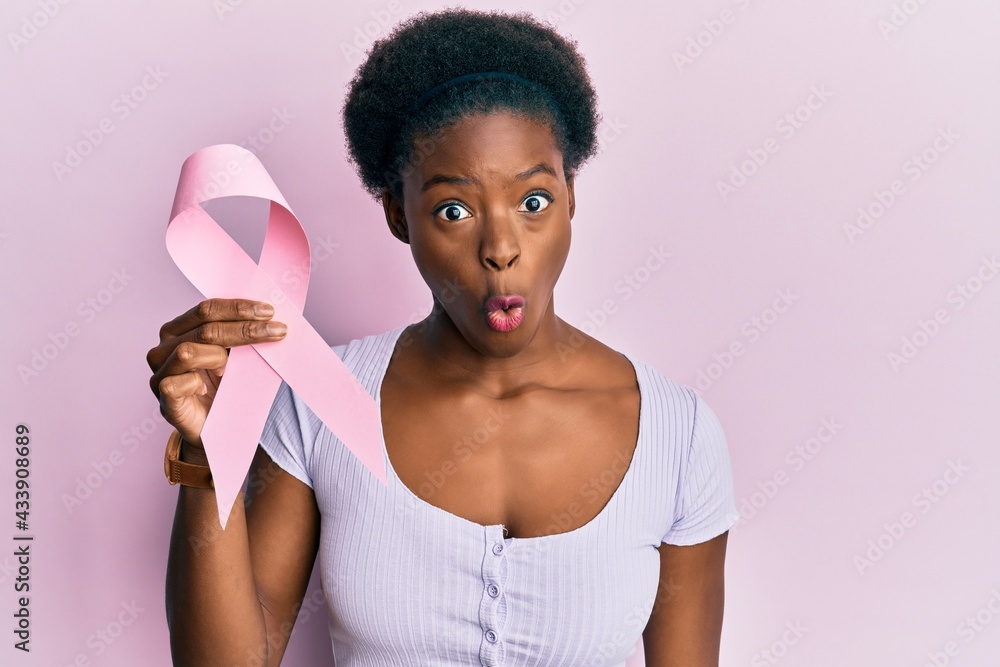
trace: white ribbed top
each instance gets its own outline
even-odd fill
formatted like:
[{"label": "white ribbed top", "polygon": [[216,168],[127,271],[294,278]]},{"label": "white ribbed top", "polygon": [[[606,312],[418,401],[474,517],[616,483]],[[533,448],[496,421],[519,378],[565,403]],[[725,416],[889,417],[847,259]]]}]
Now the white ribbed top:
[{"label": "white ribbed top", "polygon": [[[373,667],[478,665],[623,667],[634,650],[651,612],[659,578],[661,541],[681,546],[703,542],[728,530],[739,518],[734,499],[730,460],[721,423],[694,389],[665,378],[651,366],[626,354],[635,370],[641,395],[638,443],[624,479],[600,513],[585,525],[569,532],[526,538],[504,538],[502,524],[483,526],[430,504],[401,484],[382,445],[389,485],[383,486],[283,381],[261,436],[261,445],[279,466],[312,488],[322,517],[318,560],[337,667]],[[404,326],[332,347],[380,406],[383,376]]]}]

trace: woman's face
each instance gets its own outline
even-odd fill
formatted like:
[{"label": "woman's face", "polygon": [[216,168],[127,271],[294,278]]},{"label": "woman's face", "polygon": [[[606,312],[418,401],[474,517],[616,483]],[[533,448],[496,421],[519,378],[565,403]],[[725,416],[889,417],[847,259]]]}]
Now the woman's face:
[{"label": "woman's face", "polygon": [[[433,294],[435,310],[442,309],[469,342],[482,349],[517,351],[541,329],[555,325],[551,294],[567,258],[571,237],[571,221],[575,208],[573,183],[564,178],[562,156],[547,125],[505,111],[467,117],[432,138],[418,140],[414,158],[402,175],[403,205],[387,191],[382,197],[388,223],[395,236],[409,244],[417,267]],[[514,309],[488,316],[486,302],[490,297],[520,295],[524,302],[520,320]]]}]

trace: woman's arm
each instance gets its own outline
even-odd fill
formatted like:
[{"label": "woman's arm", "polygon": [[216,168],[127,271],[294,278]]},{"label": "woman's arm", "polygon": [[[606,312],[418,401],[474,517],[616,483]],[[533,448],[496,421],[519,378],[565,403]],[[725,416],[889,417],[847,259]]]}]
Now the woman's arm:
[{"label": "woman's arm", "polygon": [[677,546],[664,543],[659,547],[661,568],[659,586],[651,615],[643,634],[644,655],[647,667],[718,667],[724,606],[724,567],[728,535],[728,531],[703,543],[687,546]]},{"label": "woman's arm", "polygon": [[259,446],[249,474],[247,508],[241,490],[224,532],[219,524],[214,490],[181,486],[170,545],[166,585],[166,606],[173,664],[199,666],[260,664],[272,667],[279,666],[310,576],[318,546],[319,516],[313,490],[274,464]]},{"label": "woman's arm", "polygon": [[[220,526],[214,489],[179,487],[166,574],[166,612],[174,665],[214,666],[219,665],[279,665],[315,560],[319,530],[319,514],[312,488],[280,469],[259,446],[249,472],[247,499],[239,492],[224,532]],[[153,373],[149,386],[160,402],[162,416],[182,434],[181,460],[195,464],[208,465],[200,435],[227,364],[230,347],[281,339],[283,326],[269,331],[274,308],[258,309],[268,304],[241,299],[207,299],[162,326],[159,344],[148,352],[147,360]]]},{"label": "woman's arm", "polygon": [[262,605],[271,659],[265,664],[271,667],[279,666],[305,593],[317,553],[320,533],[320,515],[313,490],[273,462],[263,448],[258,447],[250,474],[246,512],[251,556],[258,597]]}]

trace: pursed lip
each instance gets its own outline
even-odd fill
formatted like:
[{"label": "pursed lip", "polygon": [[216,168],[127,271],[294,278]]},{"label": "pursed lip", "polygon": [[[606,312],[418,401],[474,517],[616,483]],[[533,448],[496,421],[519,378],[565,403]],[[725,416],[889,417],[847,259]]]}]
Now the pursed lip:
[{"label": "pursed lip", "polygon": [[487,313],[499,310],[507,310],[513,308],[523,308],[525,304],[525,300],[521,295],[515,294],[499,295],[487,298],[484,304],[484,309]]}]

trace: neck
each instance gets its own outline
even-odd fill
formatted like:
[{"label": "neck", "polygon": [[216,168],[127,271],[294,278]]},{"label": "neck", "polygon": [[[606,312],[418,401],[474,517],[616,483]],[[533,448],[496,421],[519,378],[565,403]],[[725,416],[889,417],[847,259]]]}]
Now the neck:
[{"label": "neck", "polygon": [[[456,325],[439,301],[435,297],[432,312],[420,323],[414,325],[414,336],[431,373],[440,381],[476,385],[482,393],[499,397],[515,393],[527,385],[551,385],[554,378],[566,377],[576,361],[574,354],[587,339],[554,314],[552,299],[548,301],[538,321],[536,315],[527,317],[514,332],[502,333],[493,331],[484,322],[472,322],[467,325],[473,329],[465,334]],[[534,332],[527,329],[536,322]]]}]

